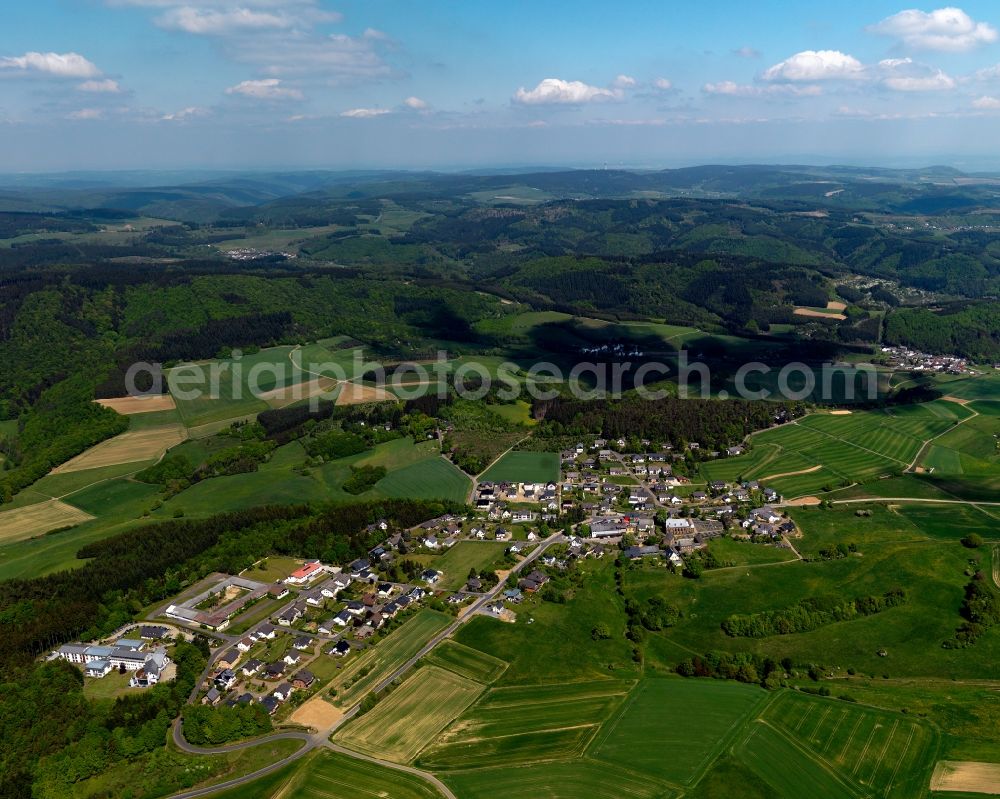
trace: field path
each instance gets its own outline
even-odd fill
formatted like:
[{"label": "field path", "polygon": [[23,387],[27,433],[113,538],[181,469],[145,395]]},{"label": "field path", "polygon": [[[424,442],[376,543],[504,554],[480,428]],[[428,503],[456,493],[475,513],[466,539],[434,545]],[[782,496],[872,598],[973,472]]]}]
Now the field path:
[{"label": "field path", "polygon": [[779,478],[809,474],[818,471],[824,467],[821,465],[816,465],[809,468],[796,471],[775,474],[760,478],[759,479],[760,482],[765,482]]}]

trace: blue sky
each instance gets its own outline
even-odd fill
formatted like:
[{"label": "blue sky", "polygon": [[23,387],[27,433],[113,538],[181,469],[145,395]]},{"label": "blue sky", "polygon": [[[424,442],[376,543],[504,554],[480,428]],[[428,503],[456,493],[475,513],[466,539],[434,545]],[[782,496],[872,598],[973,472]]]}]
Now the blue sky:
[{"label": "blue sky", "polygon": [[895,165],[947,163],[971,169],[1000,167],[1000,10],[996,3],[911,7],[899,2],[651,2],[432,0],[6,0],[0,32],[0,171],[36,171],[78,169],[331,167],[467,168],[480,166],[569,165],[671,166],[712,161],[827,161]]}]

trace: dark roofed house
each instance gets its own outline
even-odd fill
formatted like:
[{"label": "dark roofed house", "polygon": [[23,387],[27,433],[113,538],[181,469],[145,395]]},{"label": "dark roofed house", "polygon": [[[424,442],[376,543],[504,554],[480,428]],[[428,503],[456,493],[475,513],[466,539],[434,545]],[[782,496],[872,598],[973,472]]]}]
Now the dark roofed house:
[{"label": "dark roofed house", "polygon": [[264,673],[265,679],[272,680],[278,679],[283,676],[285,669],[285,664],[279,661],[269,664],[265,668]]},{"label": "dark roofed house", "polygon": [[273,715],[276,711],[279,705],[279,701],[271,694],[260,699],[260,703],[265,709],[269,715]]},{"label": "dark roofed house", "polygon": [[306,689],[312,686],[315,681],[315,676],[309,671],[303,668],[292,677],[292,682],[293,686],[299,689]]},{"label": "dark roofed house", "polygon": [[139,627],[140,638],[144,640],[157,640],[167,638],[169,634],[168,628],[161,626],[144,626]]}]

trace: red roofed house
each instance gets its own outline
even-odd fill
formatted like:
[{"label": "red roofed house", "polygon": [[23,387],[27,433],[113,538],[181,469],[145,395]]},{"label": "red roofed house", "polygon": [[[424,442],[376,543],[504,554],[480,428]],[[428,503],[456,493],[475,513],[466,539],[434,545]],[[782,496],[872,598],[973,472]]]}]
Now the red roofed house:
[{"label": "red roofed house", "polygon": [[287,584],[299,585],[308,583],[315,579],[322,574],[328,571],[327,567],[318,561],[313,561],[305,564],[291,573],[284,581]]}]

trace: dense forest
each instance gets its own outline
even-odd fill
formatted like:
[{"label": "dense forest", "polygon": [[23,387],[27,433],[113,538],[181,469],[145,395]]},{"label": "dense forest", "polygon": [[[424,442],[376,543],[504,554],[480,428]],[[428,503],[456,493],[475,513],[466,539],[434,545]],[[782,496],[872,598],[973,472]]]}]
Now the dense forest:
[{"label": "dense forest", "polygon": [[650,400],[628,398],[620,400],[594,400],[590,401],[558,399],[536,401],[533,410],[535,417],[542,420],[536,432],[536,437],[597,435],[609,439],[647,439],[658,444],[670,444],[679,451],[692,442],[704,448],[719,450],[740,443],[749,433],[795,418],[806,411],[802,403],[702,400],[669,398]]}]

